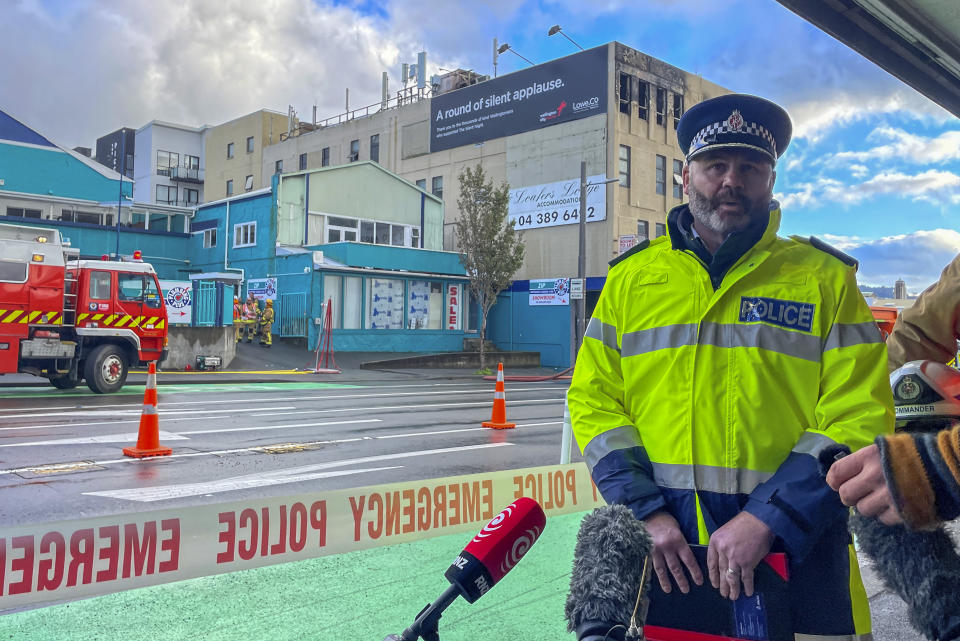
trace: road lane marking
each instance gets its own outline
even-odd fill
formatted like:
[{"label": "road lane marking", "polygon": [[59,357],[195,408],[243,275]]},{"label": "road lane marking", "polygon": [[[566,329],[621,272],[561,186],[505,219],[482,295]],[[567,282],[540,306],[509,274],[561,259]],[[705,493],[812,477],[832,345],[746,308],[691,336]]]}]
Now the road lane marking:
[{"label": "road lane marking", "polygon": [[[477,445],[393,453],[327,462],[233,477],[220,480],[176,485],[159,486],[151,488],[135,488],[87,492],[83,495],[147,502],[259,487],[310,480],[336,475],[349,474],[352,470],[345,470],[338,474],[322,471],[349,465],[372,463],[402,459],[500,447],[513,445],[511,443],[504,442]],[[392,468],[373,468],[360,470],[360,472],[394,469],[399,465]]]},{"label": "road lane marking", "polygon": [[[455,429],[408,433],[392,435],[384,435],[369,437],[373,439],[388,439],[436,435],[467,432],[472,431],[488,431],[492,428],[478,427],[472,427],[470,428],[457,428]],[[553,425],[562,425],[562,421],[554,421],[552,422],[522,424],[517,424],[516,429]]]},{"label": "road lane marking", "polygon": [[[86,444],[111,443],[136,443],[139,435],[133,432],[128,434],[118,434],[73,438],[38,441],[8,444],[0,444],[0,448],[21,447],[41,445],[63,445]],[[160,431],[159,438],[161,441],[184,440],[189,440],[187,436],[182,436],[176,433]]]},{"label": "road lane marking", "polygon": [[[142,405],[124,405],[125,410],[101,411],[97,409],[79,409],[72,412],[56,412],[8,415],[0,414],[0,419],[27,418],[69,416],[87,417],[104,416],[116,416],[139,415],[142,411]],[[285,406],[279,407],[272,406],[259,408],[219,408],[215,410],[199,409],[159,410],[160,415],[196,413],[209,413],[213,411],[220,413],[230,413],[249,412],[262,410],[289,409],[296,409],[297,406]]]},{"label": "road lane marking", "polygon": [[[306,396],[270,397],[270,402],[291,401],[366,398],[400,396],[409,396],[463,394],[471,394],[492,393],[488,386],[482,388],[455,390],[444,390],[432,392],[412,392],[390,393],[325,395]],[[99,410],[115,408],[126,409],[138,407],[138,403],[128,403],[124,404],[57,406],[52,407],[44,406],[11,409],[7,411],[28,412],[35,410]],[[263,402],[263,397],[243,398],[223,400],[187,401],[162,401],[158,404],[163,407],[170,406],[225,404]],[[561,391],[554,387],[511,387],[511,391],[517,392],[540,391]],[[15,418],[20,416],[14,415],[5,415],[0,412],[0,418]],[[34,413],[29,416],[37,416],[44,415]]]},{"label": "road lane marking", "polygon": [[[276,412],[252,414],[253,417],[261,417],[295,415],[357,411],[368,411],[373,412],[383,410],[440,407],[490,406],[491,402],[482,402],[448,403],[438,404],[424,404],[389,406],[378,406],[359,408],[340,408],[316,410],[307,410],[284,412]],[[507,405],[518,406],[533,403],[552,403],[563,402],[563,397],[553,399],[527,399],[507,401]]]},{"label": "road lane marking", "polygon": [[312,427],[334,425],[344,425],[368,423],[382,422],[382,419],[355,419],[357,420],[339,421],[333,421],[313,423],[302,423],[262,426],[257,426],[234,428],[202,430],[188,431],[180,431],[179,434],[186,435],[213,434],[248,431],[271,430],[289,428],[295,428]]},{"label": "road lane marking", "polygon": [[[125,424],[137,424],[140,419],[133,419],[131,420],[101,421],[91,422],[61,423],[56,423],[36,425],[7,427],[0,427],[0,431],[32,430],[41,429],[69,428],[79,426],[105,425],[110,426],[119,426]],[[208,420],[226,420],[234,417],[216,415],[199,417],[193,416],[179,418],[175,416],[166,418],[164,422],[174,422],[182,420],[189,420],[193,422]]]}]

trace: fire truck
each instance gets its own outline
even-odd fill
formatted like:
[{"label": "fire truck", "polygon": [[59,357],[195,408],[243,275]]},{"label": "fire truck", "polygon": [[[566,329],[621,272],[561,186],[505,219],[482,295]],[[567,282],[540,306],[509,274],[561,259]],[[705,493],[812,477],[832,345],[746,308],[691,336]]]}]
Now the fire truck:
[{"label": "fire truck", "polygon": [[134,262],[103,260],[81,260],[78,250],[63,242],[57,229],[7,224],[0,224],[0,374],[26,373],[47,378],[55,388],[72,390],[83,379],[94,393],[112,393],[123,387],[130,366],[162,361],[166,354],[167,334],[167,314],[156,274],[152,266],[139,260],[139,252],[134,253]]}]

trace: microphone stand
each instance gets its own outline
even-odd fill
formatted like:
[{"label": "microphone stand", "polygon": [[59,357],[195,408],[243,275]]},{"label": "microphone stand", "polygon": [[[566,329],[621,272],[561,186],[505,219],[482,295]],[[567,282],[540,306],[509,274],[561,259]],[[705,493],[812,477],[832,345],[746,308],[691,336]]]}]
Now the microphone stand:
[{"label": "microphone stand", "polygon": [[390,635],[383,641],[416,641],[421,638],[425,641],[439,641],[438,623],[443,611],[460,595],[459,589],[454,585],[450,585],[437,600],[427,606],[420,612],[412,625],[403,631],[399,637],[395,635]]}]

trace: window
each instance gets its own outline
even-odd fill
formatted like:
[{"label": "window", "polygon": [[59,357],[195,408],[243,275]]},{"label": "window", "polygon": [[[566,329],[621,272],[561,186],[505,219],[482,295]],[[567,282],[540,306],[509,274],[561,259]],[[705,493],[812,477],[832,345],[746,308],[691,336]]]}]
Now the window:
[{"label": "window", "polygon": [[619,106],[620,112],[629,115],[630,113],[630,103],[632,96],[632,92],[633,78],[628,74],[624,73],[620,73],[619,78]]},{"label": "window", "polygon": [[232,142],[227,144],[227,158],[233,158],[234,156],[234,143]]},{"label": "window", "polygon": [[375,230],[375,243],[378,244],[389,245],[391,237],[390,232],[390,223],[385,223],[377,222]]},{"label": "window", "polygon": [[630,187],[630,162],[630,147],[626,145],[619,145],[619,185],[626,187]]},{"label": "window", "polygon": [[232,180],[227,180],[226,183],[226,196],[230,196],[233,195],[234,191],[234,181]]},{"label": "window", "polygon": [[656,193],[660,195],[665,195],[665,157],[660,155],[656,155]]},{"label": "window", "polygon": [[324,147],[321,152],[321,166],[324,167],[329,166],[330,162],[330,147]]},{"label": "window", "polygon": [[307,170],[307,153],[303,153],[299,155],[299,170]]},{"label": "window", "polygon": [[89,279],[89,298],[95,300],[111,300],[111,273],[106,271],[91,271]]},{"label": "window", "polygon": [[655,223],[655,229],[656,237],[658,238],[662,236],[666,235],[666,225],[663,223]]},{"label": "window", "polygon": [[6,212],[6,216],[12,216],[29,218],[42,219],[41,210],[37,209],[30,209],[11,207],[7,207]]},{"label": "window", "polygon": [[4,258],[0,260],[0,281],[22,283],[26,281],[28,267],[26,261],[19,261]]},{"label": "window", "polygon": [[402,225],[391,225],[391,245],[398,246],[405,246],[405,227]]},{"label": "window", "polygon": [[251,154],[254,150],[254,138],[255,137],[251,136],[246,138],[246,152]]},{"label": "window", "polygon": [[375,243],[375,223],[371,221],[362,221],[360,225],[360,242],[367,243]]},{"label": "window", "polygon": [[350,142],[350,149],[348,158],[348,162],[354,162],[359,160],[359,149],[360,147],[358,138]]},{"label": "window", "polygon": [[416,186],[420,189],[426,191],[426,179],[424,178],[425,179],[420,179],[415,182]]},{"label": "window", "polygon": [[643,81],[639,81],[637,94],[638,110],[638,115],[639,119],[648,120],[649,91],[649,84]]},{"label": "window", "polygon": [[347,276],[344,280],[343,315],[343,329],[360,329],[361,325],[362,281],[361,277]]},{"label": "window", "polygon": [[403,329],[404,302],[404,281],[395,279],[367,278],[366,329]]},{"label": "window", "polygon": [[411,246],[417,248],[422,247],[421,242],[420,227],[410,227]]},{"label": "window", "polygon": [[432,188],[431,193],[435,196],[442,199],[443,195],[443,176],[436,176],[432,178]]},{"label": "window", "polygon": [[199,169],[199,156],[185,155],[184,158],[184,167],[188,169]]},{"label": "window", "polygon": [[144,278],[142,274],[122,273],[118,273],[118,285],[117,296],[120,301],[133,302],[142,302],[144,291]]},{"label": "window", "polygon": [[656,125],[664,125],[666,105],[666,90],[658,86],[656,96]]},{"label": "window", "polygon": [[245,179],[245,185],[244,187],[245,191],[249,191],[253,189],[253,175],[247,175]]},{"label": "window", "polygon": [[637,225],[637,239],[638,243],[649,239],[649,226],[647,221],[638,220]]},{"label": "window", "polygon": [[357,241],[357,232],[358,220],[331,216],[327,218],[327,242],[353,241]]},{"label": "window", "polygon": [[407,289],[407,329],[425,329],[438,330],[442,328],[443,304],[443,284],[439,281],[409,281]]},{"label": "window", "polygon": [[283,160],[281,159],[276,161],[275,162],[275,174],[281,174],[283,170]]},{"label": "window", "polygon": [[179,153],[158,150],[157,155],[157,175],[170,176],[172,168],[176,168],[179,164]]},{"label": "window", "polygon": [[163,301],[163,300],[159,293],[155,282],[151,276],[145,276],[144,279],[145,283],[143,295],[144,304],[150,308],[159,309]]},{"label": "window", "polygon": [[217,228],[212,228],[203,231],[203,248],[211,248],[216,247],[217,243]]},{"label": "window", "polygon": [[156,188],[156,202],[160,204],[177,205],[177,187],[173,186],[157,185]]},{"label": "window", "polygon": [[188,206],[194,206],[198,204],[198,197],[199,191],[195,189],[184,188],[184,194],[185,204]]},{"label": "window", "polygon": [[673,194],[674,198],[681,199],[683,194],[682,183],[682,176],[683,164],[681,160],[673,159]]},{"label": "window", "polygon": [[684,95],[675,93],[673,95],[673,125],[674,129],[677,129],[679,121],[684,112]]},{"label": "window", "polygon": [[323,300],[330,303],[331,307],[332,329],[339,329],[341,326],[340,320],[342,299],[341,292],[341,287],[342,277],[337,275],[325,274],[323,277]]},{"label": "window", "polygon": [[234,241],[233,248],[243,247],[247,247],[256,245],[256,222],[251,222],[247,223],[241,223],[234,225]]},{"label": "window", "polygon": [[370,136],[370,160],[375,162],[379,162],[379,134],[375,134]]},{"label": "window", "polygon": [[134,163],[134,154],[126,154],[126,167],[124,173],[126,175],[129,177],[133,177]]}]

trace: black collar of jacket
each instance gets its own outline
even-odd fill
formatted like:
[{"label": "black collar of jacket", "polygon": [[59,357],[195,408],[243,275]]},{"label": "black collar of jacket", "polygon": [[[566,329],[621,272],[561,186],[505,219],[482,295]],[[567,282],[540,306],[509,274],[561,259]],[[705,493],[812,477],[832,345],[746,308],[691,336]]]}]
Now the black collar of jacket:
[{"label": "black collar of jacket", "polygon": [[692,234],[693,216],[687,203],[673,208],[668,215],[667,222],[672,248],[679,251],[688,250],[695,254],[705,265],[711,280],[714,290],[718,289],[723,277],[733,264],[760,240],[769,223],[769,213],[756,221],[743,231],[731,233],[720,246],[715,254],[711,254],[699,239]]}]

